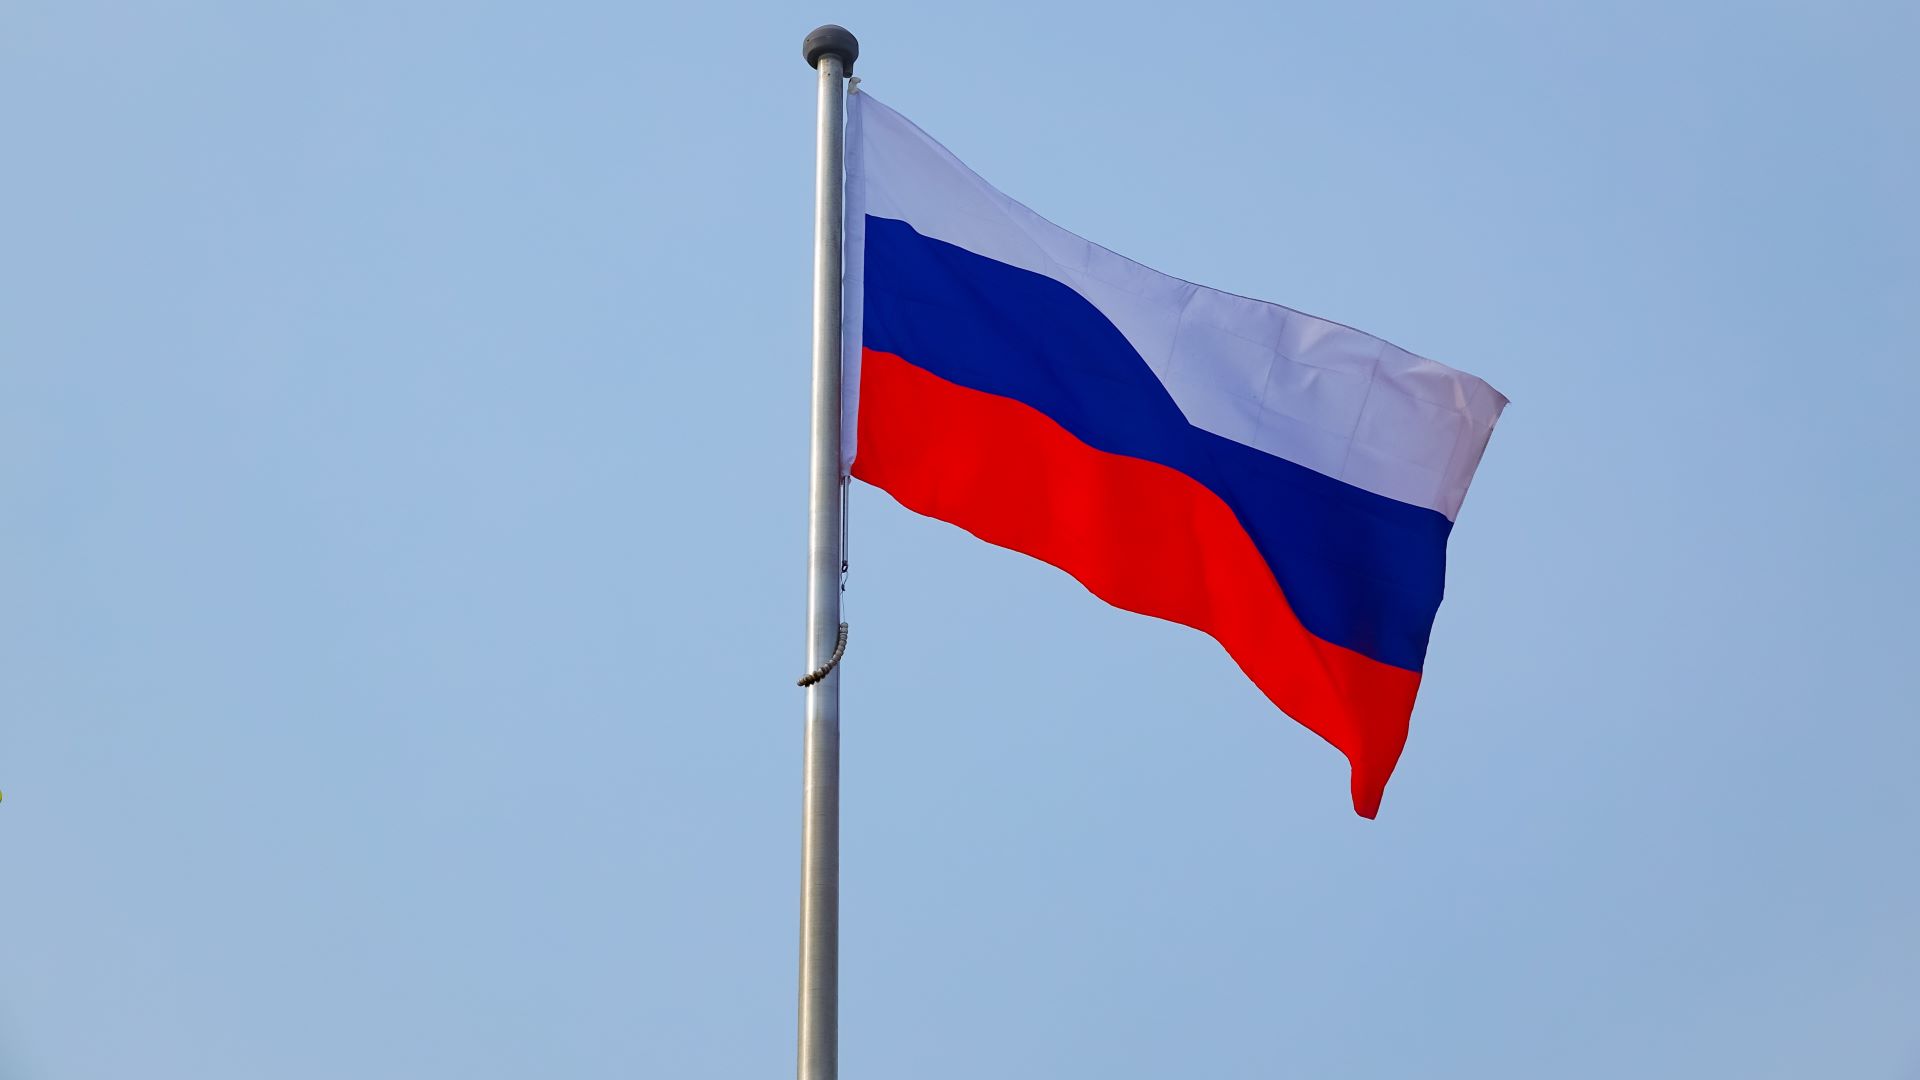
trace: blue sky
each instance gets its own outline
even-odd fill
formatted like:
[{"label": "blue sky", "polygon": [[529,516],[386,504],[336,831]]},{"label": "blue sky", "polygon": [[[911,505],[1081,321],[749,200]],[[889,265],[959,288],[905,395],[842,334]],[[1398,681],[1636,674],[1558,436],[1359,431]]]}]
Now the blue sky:
[{"label": "blue sky", "polygon": [[861,35],[863,82],[1012,195],[1066,227],[1169,273],[1347,322],[1484,377],[1513,398],[1462,513],[1413,736],[1377,823],[1352,816],[1339,755],[1273,710],[1207,638],[1103,607],[1062,574],[855,491],[845,701],[843,1071],[848,1077],[1920,1077],[1920,748],[1914,655],[1920,168],[1911,5],[1123,4],[791,5],[23,2],[0,11],[0,1079],[740,1076],[791,1070],[797,867],[812,84],[798,40],[828,19]]}]

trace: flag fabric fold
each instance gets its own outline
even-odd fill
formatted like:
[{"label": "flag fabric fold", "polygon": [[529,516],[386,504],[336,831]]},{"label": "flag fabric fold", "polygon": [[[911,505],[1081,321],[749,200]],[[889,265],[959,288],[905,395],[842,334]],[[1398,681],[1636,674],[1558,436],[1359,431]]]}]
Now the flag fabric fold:
[{"label": "flag fabric fold", "polygon": [[1215,638],[1270,701],[1349,758],[1355,811],[1372,818],[1403,746],[1444,581],[1446,540],[1505,398],[1483,381],[1337,323],[1164,276],[1063,230],[994,189],[920,129],[862,91],[848,100],[844,458],[853,476],[885,490],[904,506],[1061,568],[1111,605],[1188,625]]}]

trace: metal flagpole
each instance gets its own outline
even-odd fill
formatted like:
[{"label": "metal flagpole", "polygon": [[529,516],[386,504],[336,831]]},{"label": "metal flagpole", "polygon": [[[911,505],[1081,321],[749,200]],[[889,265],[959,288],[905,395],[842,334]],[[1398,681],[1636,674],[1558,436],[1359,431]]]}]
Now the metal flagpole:
[{"label": "metal flagpole", "polygon": [[818,72],[812,364],[807,661],[811,683],[806,685],[797,1066],[798,1080],[835,1080],[837,1074],[839,815],[839,674],[832,667],[834,654],[845,647],[840,615],[840,585],[843,566],[840,426],[842,350],[842,257],[844,182],[845,79],[858,55],[858,40],[845,28],[829,24],[815,29],[803,41],[803,56]]}]

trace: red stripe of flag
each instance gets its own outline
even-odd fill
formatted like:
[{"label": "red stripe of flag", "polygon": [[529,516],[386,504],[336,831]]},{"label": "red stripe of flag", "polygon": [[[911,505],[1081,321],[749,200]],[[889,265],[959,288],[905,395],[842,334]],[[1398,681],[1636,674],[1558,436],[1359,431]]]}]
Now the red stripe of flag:
[{"label": "red stripe of flag", "polygon": [[1345,753],[1352,767],[1352,796],[1357,813],[1372,818],[1403,747],[1421,676],[1320,639],[1302,627],[1267,564],[1230,508],[1206,486],[1164,465],[1093,449],[1034,408],[1014,400],[958,386],[891,354],[866,349],[862,362],[855,476],[886,491],[910,510],[956,525],[991,543],[1033,556],[1069,573],[1098,597],[1118,607],[1190,626],[1212,636],[1277,707]]}]

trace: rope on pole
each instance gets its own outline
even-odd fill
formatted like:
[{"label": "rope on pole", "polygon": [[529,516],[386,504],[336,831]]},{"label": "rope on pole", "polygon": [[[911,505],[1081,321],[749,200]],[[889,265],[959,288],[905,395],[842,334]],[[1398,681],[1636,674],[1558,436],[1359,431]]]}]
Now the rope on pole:
[{"label": "rope on pole", "polygon": [[801,677],[796,681],[799,687],[809,687],[825,679],[841,661],[845,653],[848,640],[848,624],[844,622],[839,624],[836,646],[825,664]]}]

